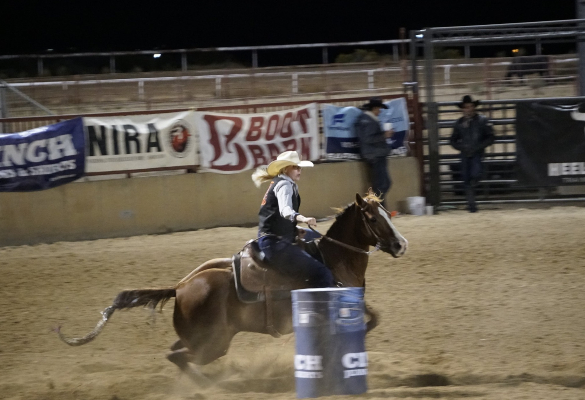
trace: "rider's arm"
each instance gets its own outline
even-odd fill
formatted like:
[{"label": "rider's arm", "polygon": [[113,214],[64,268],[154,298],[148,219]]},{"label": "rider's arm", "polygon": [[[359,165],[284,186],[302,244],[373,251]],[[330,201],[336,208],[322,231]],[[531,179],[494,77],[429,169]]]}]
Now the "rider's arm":
[{"label": "rider's arm", "polygon": [[300,215],[293,209],[292,204],[293,188],[291,183],[284,180],[279,182],[274,189],[278,202],[280,215],[285,218],[291,221],[295,221],[296,216]]},{"label": "rider's arm", "polygon": [[281,216],[294,222],[295,220],[299,222],[306,223],[310,225],[316,225],[316,220],[313,218],[304,217],[304,216],[298,213],[293,209],[292,204],[293,188],[291,183],[283,180],[276,185],[274,189],[276,196],[278,200],[279,210]]}]

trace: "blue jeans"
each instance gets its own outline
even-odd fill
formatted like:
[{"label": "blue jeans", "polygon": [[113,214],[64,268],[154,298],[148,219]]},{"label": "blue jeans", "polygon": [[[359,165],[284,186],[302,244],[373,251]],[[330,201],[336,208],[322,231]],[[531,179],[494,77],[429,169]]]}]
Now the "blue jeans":
[{"label": "blue jeans", "polygon": [[[378,195],[383,198],[390,188],[392,184],[391,178],[388,173],[387,162],[386,157],[378,157],[373,159],[366,159],[366,162],[368,165],[370,173],[370,177],[372,184],[372,189],[376,195]],[[385,206],[385,201],[383,201],[381,205]]]},{"label": "blue jeans", "polygon": [[273,269],[296,280],[306,280],[309,287],[330,287],[335,286],[335,281],[331,272],[328,268],[299,247],[283,239],[273,236],[265,236],[258,239],[259,248],[264,252],[267,262],[271,265]]},{"label": "blue jeans", "polygon": [[470,210],[477,210],[475,199],[475,188],[482,176],[482,157],[479,153],[475,155],[470,157],[462,156],[461,161],[461,175],[465,190],[468,206]]},{"label": "blue jeans", "polygon": [[320,238],[323,236],[318,232],[310,229],[297,226],[298,231],[299,230],[303,230],[305,233],[303,240],[307,242],[312,241],[316,239]]}]

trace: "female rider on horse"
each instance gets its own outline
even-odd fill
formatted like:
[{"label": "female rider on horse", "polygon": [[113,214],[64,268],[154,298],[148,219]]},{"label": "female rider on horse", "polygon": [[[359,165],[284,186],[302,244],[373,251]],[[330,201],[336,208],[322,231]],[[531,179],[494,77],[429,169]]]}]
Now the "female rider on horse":
[{"label": "female rider on horse", "polygon": [[311,237],[311,232],[297,227],[297,222],[306,223],[310,226],[316,226],[315,218],[306,217],[298,213],[301,201],[298,191],[297,183],[300,179],[302,167],[312,167],[313,163],[309,161],[301,161],[296,151],[286,151],[278,156],[276,160],[270,163],[266,170],[259,168],[251,177],[258,188],[261,183],[270,181],[270,185],[262,201],[259,213],[259,222],[258,243],[260,248],[264,253],[267,261],[276,270],[294,279],[304,280],[312,287],[325,287],[336,286],[332,273],[325,265],[314,258],[298,246],[293,244],[297,235],[297,229],[307,237]]}]

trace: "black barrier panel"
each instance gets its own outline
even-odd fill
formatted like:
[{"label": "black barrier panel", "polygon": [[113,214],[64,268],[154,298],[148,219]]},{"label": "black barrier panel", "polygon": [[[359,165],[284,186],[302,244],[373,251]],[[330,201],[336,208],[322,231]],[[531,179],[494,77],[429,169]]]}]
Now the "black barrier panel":
[{"label": "black barrier panel", "polygon": [[518,180],[522,183],[535,186],[585,184],[585,114],[582,110],[584,104],[556,105],[533,102],[517,105],[517,157],[519,168]]},{"label": "black barrier panel", "polygon": [[367,371],[368,361],[365,346],[365,338],[366,328],[364,318],[363,288],[328,288],[324,289],[306,289],[292,291],[293,315],[293,323],[296,341],[295,368],[297,398],[312,398],[322,396],[359,394],[367,392]]},{"label": "black barrier panel", "polygon": [[[577,188],[574,193],[563,192],[559,187],[572,184],[585,185],[585,161],[581,157],[585,150],[585,108],[579,109],[579,104],[585,104],[585,97],[565,97],[563,98],[538,98],[503,100],[483,100],[477,111],[488,116],[493,124],[496,137],[495,144],[487,148],[483,164],[483,174],[476,190],[478,203],[532,202],[549,201],[574,201],[581,198],[582,194]],[[439,155],[431,162],[430,156],[424,156],[425,180],[428,189],[427,204],[434,199],[440,205],[457,205],[466,203],[459,166],[460,154],[451,147],[449,139],[453,129],[453,125],[460,112],[455,101],[436,103],[437,130],[434,134],[438,136],[434,142]],[[545,113],[523,114],[523,107],[532,107],[536,104],[547,107],[566,110],[566,115],[556,122],[544,122]],[[436,181],[431,180],[431,170],[434,171]],[[517,105],[521,110],[517,116]]]}]

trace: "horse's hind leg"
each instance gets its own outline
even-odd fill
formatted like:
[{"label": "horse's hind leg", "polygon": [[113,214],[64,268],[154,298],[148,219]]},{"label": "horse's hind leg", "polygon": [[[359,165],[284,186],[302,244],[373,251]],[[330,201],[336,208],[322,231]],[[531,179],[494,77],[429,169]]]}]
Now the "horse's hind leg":
[{"label": "horse's hind leg", "polygon": [[183,373],[184,373],[196,383],[200,385],[205,387],[211,385],[212,381],[203,374],[191,366],[190,363],[194,361],[194,357],[187,348],[181,348],[181,349],[173,351],[167,354],[167,359],[178,366]]},{"label": "horse's hind leg", "polygon": [[229,324],[228,311],[230,306],[227,302],[227,298],[231,296],[230,289],[232,290],[231,271],[224,269],[211,269],[200,272],[187,282],[177,289],[173,319],[173,324],[176,332],[181,340],[173,345],[167,359],[175,364],[192,379],[198,384],[207,385],[211,383],[210,379],[195,369],[196,367],[189,364],[206,365],[225,355],[237,330]]}]

